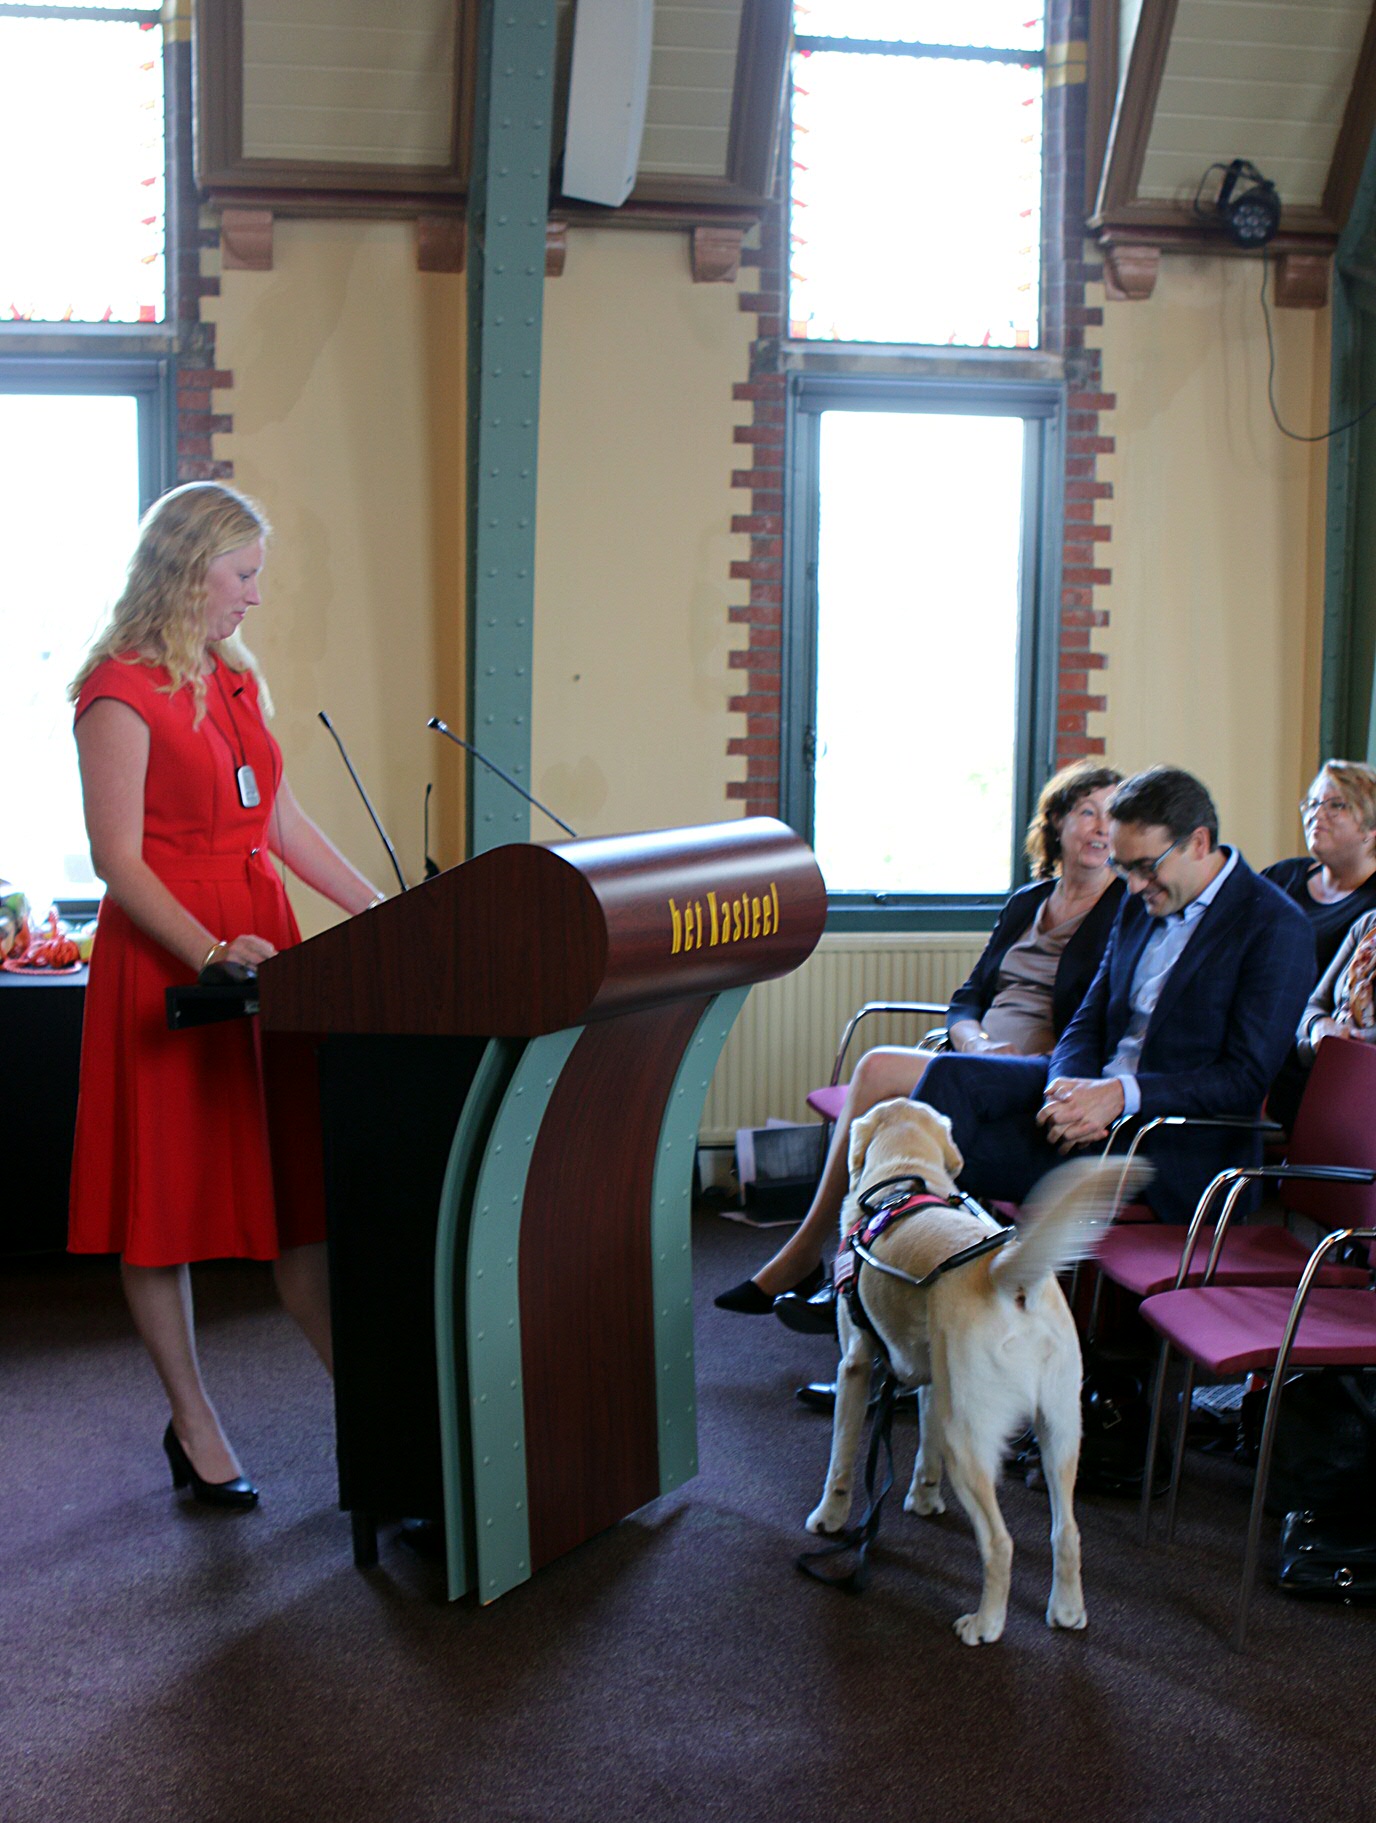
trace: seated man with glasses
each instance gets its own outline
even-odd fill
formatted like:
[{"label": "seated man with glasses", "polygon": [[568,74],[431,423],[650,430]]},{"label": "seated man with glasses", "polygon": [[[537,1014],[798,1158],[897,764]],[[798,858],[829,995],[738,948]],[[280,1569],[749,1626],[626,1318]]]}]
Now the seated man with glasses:
[{"label": "seated man with glasses", "polygon": [[[930,1064],[917,1094],[950,1118],[965,1164],[960,1185],[977,1196],[1019,1201],[1064,1152],[1101,1143],[1121,1114],[1256,1115],[1283,1059],[1315,977],[1313,936],[1302,912],[1278,888],[1253,873],[1237,850],[1218,846],[1216,808],[1203,784],[1179,768],[1158,766],[1128,779],[1109,802],[1111,863],[1128,890],[1093,985],[1049,1058],[938,1057]],[[1145,1146],[1158,1171],[1144,1198],[1163,1220],[1186,1221],[1207,1183],[1220,1169],[1259,1158],[1260,1140],[1235,1130],[1195,1127],[1155,1133]]]}]

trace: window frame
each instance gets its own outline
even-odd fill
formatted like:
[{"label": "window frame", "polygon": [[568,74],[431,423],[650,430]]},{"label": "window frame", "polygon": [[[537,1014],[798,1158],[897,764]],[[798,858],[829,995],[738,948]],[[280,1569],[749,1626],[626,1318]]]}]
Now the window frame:
[{"label": "window frame", "polygon": [[[133,396],[136,407],[139,516],[176,480],[176,403],[175,362],[170,355],[112,355],[90,358],[68,353],[30,355],[11,353],[0,348],[0,395],[40,395]],[[59,917],[82,920],[95,916],[100,899],[61,898],[56,901]]]},{"label": "window frame", "polygon": [[[813,831],[813,771],[810,756],[815,730],[818,615],[817,570],[819,521],[818,458],[821,414],[827,410],[920,412],[933,415],[1019,416],[1025,425],[1017,706],[1014,734],[1014,809],[1010,833],[1012,886],[1029,878],[1021,841],[1041,785],[1054,767],[1059,655],[1059,603],[1064,485],[1066,387],[1058,381],[974,377],[961,379],[873,373],[829,374],[803,372],[790,374],[785,427],[785,522],[789,529],[784,548],[780,726],[780,785],[782,818],[810,843]],[[829,931],[951,931],[987,928],[1007,893],[947,894],[829,893]],[[920,704],[913,717],[920,733]]]},{"label": "window frame", "polygon": [[176,472],[175,362],[169,354],[86,356],[71,353],[31,354],[12,352],[0,346],[0,394],[123,395],[136,398],[140,514],[172,483]]}]

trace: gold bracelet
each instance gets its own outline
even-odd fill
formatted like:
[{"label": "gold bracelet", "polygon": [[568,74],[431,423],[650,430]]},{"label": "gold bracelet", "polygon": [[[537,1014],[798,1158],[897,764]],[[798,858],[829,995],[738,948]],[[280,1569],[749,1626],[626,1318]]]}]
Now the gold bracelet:
[{"label": "gold bracelet", "polygon": [[228,946],[220,939],[211,946],[202,963],[198,972],[202,972],[215,962],[220,952],[226,950]]}]

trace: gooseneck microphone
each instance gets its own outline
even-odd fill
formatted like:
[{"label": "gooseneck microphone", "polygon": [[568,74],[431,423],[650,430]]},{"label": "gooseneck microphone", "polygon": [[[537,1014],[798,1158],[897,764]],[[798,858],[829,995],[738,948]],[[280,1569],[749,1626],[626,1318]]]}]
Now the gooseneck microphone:
[{"label": "gooseneck microphone", "polygon": [[432,716],[427,723],[428,727],[441,733],[457,744],[493,772],[533,806],[574,839],[578,839],[576,831],[536,799],[524,787],[471,744],[456,734],[441,719]]},{"label": "gooseneck microphone", "polygon": [[429,814],[430,798],[433,788],[433,782],[428,782],[425,789],[423,809],[423,840],[424,872],[427,879],[438,876],[441,869],[430,853],[429,834]]},{"label": "gooseneck microphone", "polygon": [[385,848],[402,892],[408,891],[408,887],[393,846],[352,764],[342,741],[325,711],[319,711],[318,717],[330,733],[338,748],[345,765],[380,838]]}]

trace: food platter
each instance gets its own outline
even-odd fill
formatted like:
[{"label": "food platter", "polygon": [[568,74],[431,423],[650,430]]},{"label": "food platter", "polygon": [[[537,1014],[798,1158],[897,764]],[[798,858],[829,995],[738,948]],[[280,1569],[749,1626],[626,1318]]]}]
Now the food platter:
[{"label": "food platter", "polygon": [[66,976],[78,972],[87,965],[80,961],[57,967],[38,964],[30,964],[20,960],[7,958],[0,962],[0,970],[7,972],[35,977],[56,976]]}]

